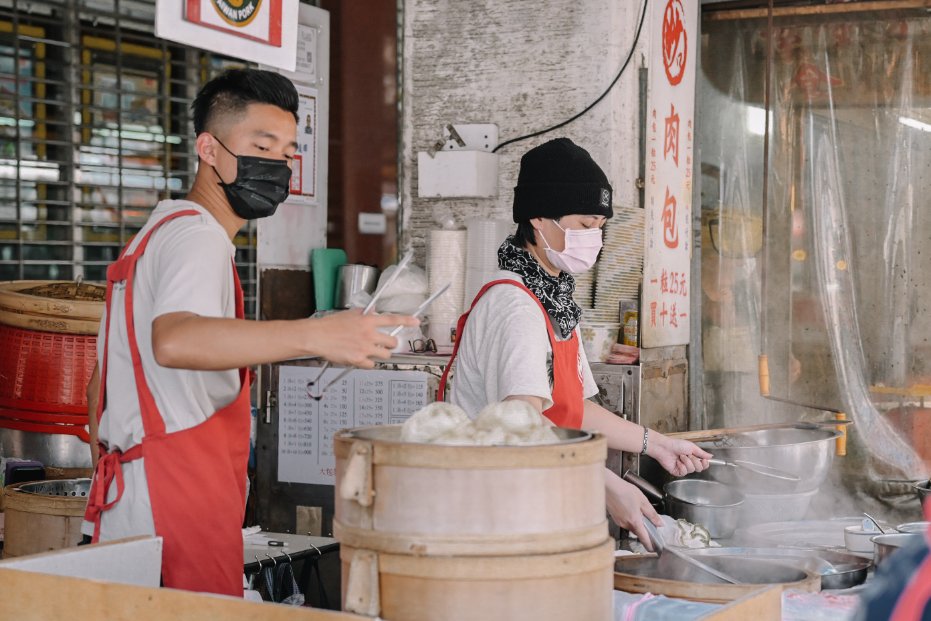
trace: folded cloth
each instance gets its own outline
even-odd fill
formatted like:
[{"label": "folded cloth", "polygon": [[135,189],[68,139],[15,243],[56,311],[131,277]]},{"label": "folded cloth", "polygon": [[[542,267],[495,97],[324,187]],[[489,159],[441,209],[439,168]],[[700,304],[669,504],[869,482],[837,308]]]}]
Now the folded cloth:
[{"label": "folded cloth", "polygon": [[721,547],[717,542],[713,541],[708,530],[700,525],[693,524],[683,519],[674,519],[667,515],[660,515],[664,525],[658,530],[667,545],[692,549],[714,547]]}]

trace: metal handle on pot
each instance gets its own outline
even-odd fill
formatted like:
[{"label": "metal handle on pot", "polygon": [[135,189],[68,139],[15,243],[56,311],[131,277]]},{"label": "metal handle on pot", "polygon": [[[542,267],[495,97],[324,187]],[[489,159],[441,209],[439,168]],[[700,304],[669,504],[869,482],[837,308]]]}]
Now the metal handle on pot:
[{"label": "metal handle on pot", "polygon": [[646,494],[654,499],[658,502],[660,502],[664,499],[664,495],[659,489],[638,475],[629,470],[625,472],[622,478],[626,481],[637,487]]}]

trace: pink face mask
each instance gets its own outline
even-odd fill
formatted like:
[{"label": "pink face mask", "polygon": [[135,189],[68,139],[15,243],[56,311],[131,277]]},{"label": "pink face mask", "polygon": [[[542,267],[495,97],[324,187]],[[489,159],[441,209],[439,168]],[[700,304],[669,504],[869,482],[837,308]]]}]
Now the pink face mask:
[{"label": "pink face mask", "polygon": [[591,269],[594,265],[602,248],[602,232],[601,228],[581,229],[564,229],[554,220],[557,227],[564,232],[565,244],[563,251],[557,252],[550,247],[542,232],[538,230],[544,243],[547,258],[556,268],[571,274],[581,274]]}]

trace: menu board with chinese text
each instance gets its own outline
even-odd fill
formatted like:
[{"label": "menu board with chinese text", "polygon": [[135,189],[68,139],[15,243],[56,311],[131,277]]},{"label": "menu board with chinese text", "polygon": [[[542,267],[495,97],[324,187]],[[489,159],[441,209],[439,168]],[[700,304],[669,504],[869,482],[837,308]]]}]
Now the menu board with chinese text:
[{"label": "menu board with chinese text", "polygon": [[365,426],[402,423],[413,413],[428,404],[429,373],[414,371],[354,370],[328,388],[319,402],[308,395],[308,385],[313,381],[312,393],[317,394],[320,387],[325,386],[344,370],[328,368],[319,379],[321,367],[283,366],[279,368],[278,407],[278,481],[285,482],[332,485],[335,481],[335,458],[333,448],[333,439],[336,433],[343,429]]}]

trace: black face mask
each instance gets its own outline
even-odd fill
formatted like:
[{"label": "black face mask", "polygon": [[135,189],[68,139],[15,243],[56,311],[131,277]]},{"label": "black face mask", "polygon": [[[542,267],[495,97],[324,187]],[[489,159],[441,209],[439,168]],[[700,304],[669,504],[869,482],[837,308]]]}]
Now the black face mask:
[{"label": "black face mask", "polygon": [[214,166],[215,172],[220,180],[217,184],[222,187],[233,210],[239,217],[248,220],[266,217],[273,215],[279,204],[287,198],[290,192],[291,170],[286,161],[261,157],[237,155],[232,153],[219,139],[215,139],[223,148],[237,159],[237,175],[233,182],[225,184]]}]

